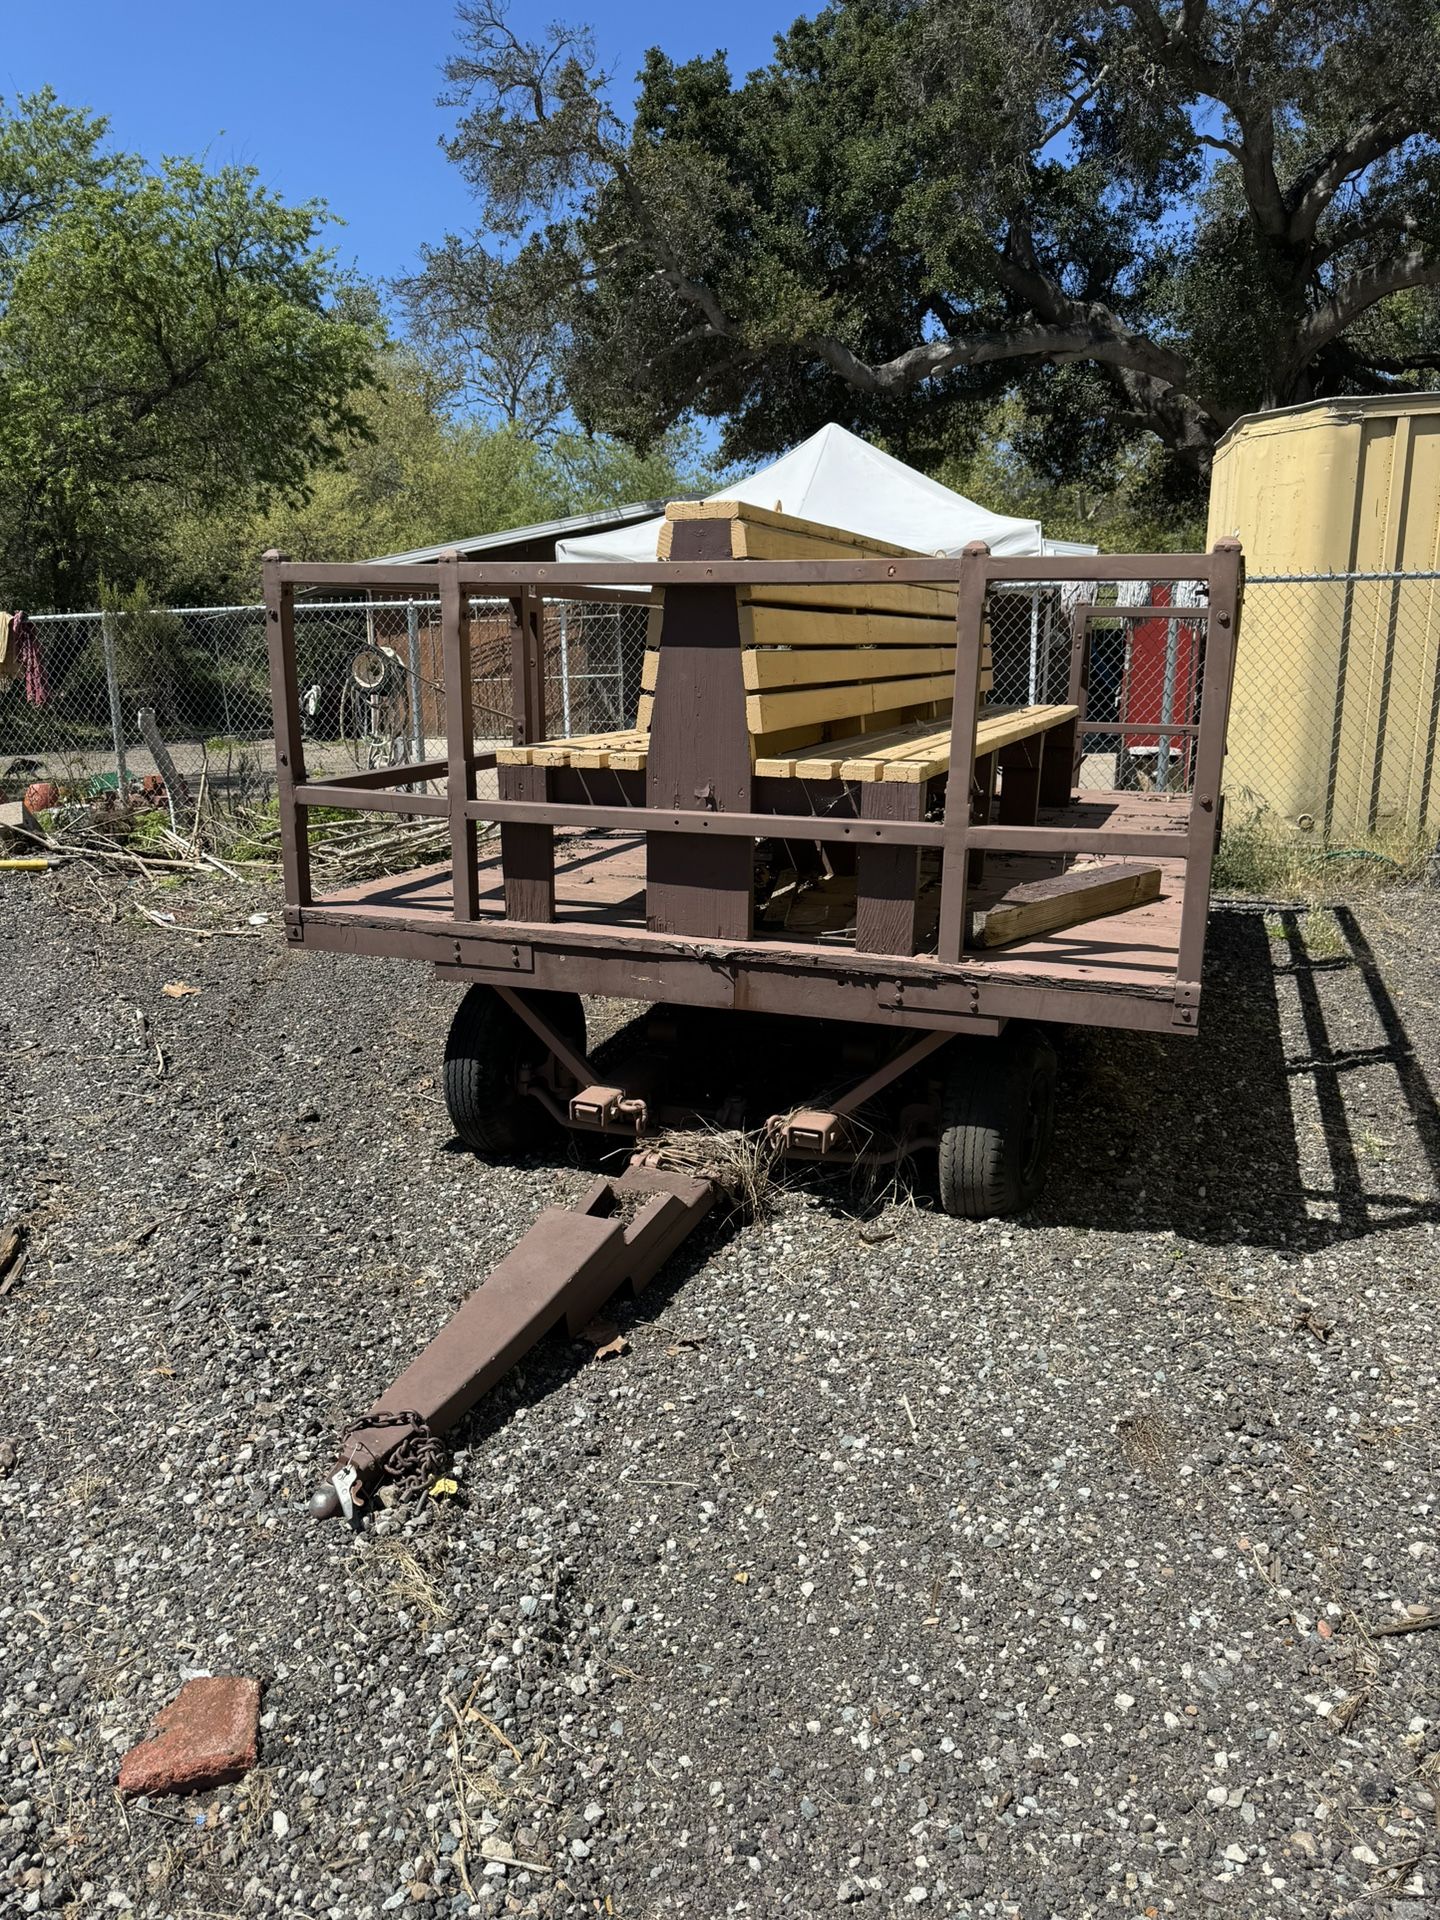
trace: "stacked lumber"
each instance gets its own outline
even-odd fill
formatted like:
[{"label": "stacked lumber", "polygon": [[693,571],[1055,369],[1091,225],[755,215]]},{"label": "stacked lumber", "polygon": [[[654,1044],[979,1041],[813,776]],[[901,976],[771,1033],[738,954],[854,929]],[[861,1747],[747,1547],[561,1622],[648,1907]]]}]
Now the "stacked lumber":
[{"label": "stacked lumber", "polygon": [[[909,721],[943,719],[950,712],[954,664],[956,592],[950,585],[875,584],[759,585],[736,588],[748,730],[756,760],[831,739],[892,732]],[[910,550],[737,501],[671,503],[657,545],[658,558],[669,559],[678,522],[704,520],[727,525],[732,559],[775,560],[919,557]],[[651,613],[638,727],[648,731],[663,609]],[[987,691],[990,679],[987,656],[981,686]]]}]

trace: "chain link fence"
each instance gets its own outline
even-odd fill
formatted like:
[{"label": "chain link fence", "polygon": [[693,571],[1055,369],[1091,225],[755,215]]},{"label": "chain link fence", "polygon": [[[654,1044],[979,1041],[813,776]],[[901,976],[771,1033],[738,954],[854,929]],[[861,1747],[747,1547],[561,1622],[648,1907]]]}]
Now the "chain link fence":
[{"label": "chain link fence", "polygon": [[[1231,810],[1315,845],[1433,840],[1440,829],[1440,572],[1251,576],[1247,588],[1233,692],[1226,784]],[[264,608],[234,606],[36,616],[13,678],[0,681],[0,797],[15,797],[35,781],[53,781],[69,796],[97,796],[148,780],[194,799],[202,777],[215,805],[246,808],[264,801],[274,783]],[[297,601],[297,653],[308,766],[319,775],[444,756],[446,706],[436,600]],[[1093,621],[1087,718],[1095,725],[1125,725],[1129,732],[1085,734],[1081,788],[1186,792],[1203,679],[1204,622],[1189,619],[1183,582],[1155,618]],[[649,614],[646,605],[571,601],[546,605],[546,730],[553,735],[600,732],[635,725]],[[991,599],[993,702],[1011,706],[1065,701],[1070,673],[1070,600],[1059,586],[1001,587]],[[508,740],[511,714],[509,606],[479,600],[471,606],[477,742]],[[1094,589],[1084,592],[1104,604],[1153,605],[1170,590],[1129,583]]]},{"label": "chain link fence", "polygon": [[[274,755],[264,607],[249,605],[31,616],[31,636],[18,650],[15,675],[0,682],[0,797],[17,796],[37,782],[54,783],[66,797],[96,798],[143,783],[171,788],[178,800],[195,800],[202,778],[213,803],[242,810],[263,803],[274,786]],[[296,601],[296,656],[308,770],[317,777],[445,755],[446,711],[438,600]],[[619,602],[550,602],[546,611],[546,707],[550,732],[595,732],[635,725],[649,608]],[[474,601],[470,606],[476,743],[508,741],[511,733],[510,612],[505,602]]]},{"label": "chain link fence", "polygon": [[1226,785],[1233,814],[1237,802],[1305,842],[1337,847],[1433,843],[1440,834],[1440,773],[1436,753],[1440,708],[1440,571],[1256,576],[1247,585],[1232,698]]}]

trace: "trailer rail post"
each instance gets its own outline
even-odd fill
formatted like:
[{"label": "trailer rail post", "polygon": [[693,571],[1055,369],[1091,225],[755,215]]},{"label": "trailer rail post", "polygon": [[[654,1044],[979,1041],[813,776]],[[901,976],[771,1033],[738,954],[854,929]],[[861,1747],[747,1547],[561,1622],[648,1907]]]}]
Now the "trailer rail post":
[{"label": "trailer rail post", "polygon": [[[410,751],[415,764],[425,760],[425,741],[423,711],[423,692],[420,662],[418,609],[413,597],[406,603],[408,695],[410,707]],[[414,782],[415,790],[424,791],[426,782]]]},{"label": "trailer rail post", "polygon": [[286,909],[302,909],[312,903],[308,829],[301,809],[295,803],[295,789],[305,783],[306,775],[295,652],[293,584],[280,573],[288,558],[273,548],[263,555],[263,588],[277,768],[277,800]]},{"label": "trailer rail post", "polygon": [[938,959],[954,964],[961,960],[966,932],[972,748],[976,731],[990,552],[985,542],[969,543],[962,553],[957,594],[956,661],[941,873],[941,914],[938,941]]},{"label": "trailer rail post", "polygon": [[458,551],[450,550],[439,557],[438,572],[443,668],[446,693],[447,787],[452,849],[453,909],[456,921],[471,922],[479,911],[477,822],[466,812],[467,804],[475,799],[475,773],[473,689],[468,607],[461,595]]},{"label": "trailer rail post", "polygon": [[[546,731],[544,675],[544,602],[540,588],[525,586],[511,602],[511,632],[512,745],[528,746],[544,739]],[[554,919],[555,881],[554,833],[551,824],[501,823],[501,867],[508,915],[517,920],[546,923]],[[546,768],[504,766],[497,771],[497,785],[501,799],[544,803],[550,795],[550,780]]]},{"label": "trailer rail post", "polygon": [[1198,1015],[1199,986],[1209,908],[1211,875],[1218,825],[1228,709],[1234,670],[1236,634],[1243,591],[1243,561],[1238,540],[1219,540],[1212,551],[1200,716],[1194,758],[1194,787],[1187,836],[1184,898],[1182,903],[1176,969],[1175,1025],[1193,1027]]}]

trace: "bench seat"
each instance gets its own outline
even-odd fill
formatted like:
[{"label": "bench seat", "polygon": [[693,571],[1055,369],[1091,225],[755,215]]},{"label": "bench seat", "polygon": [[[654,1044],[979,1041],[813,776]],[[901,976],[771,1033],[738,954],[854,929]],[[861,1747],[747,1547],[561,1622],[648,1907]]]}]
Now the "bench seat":
[{"label": "bench seat", "polygon": [[[881,732],[863,733],[757,758],[753,772],[761,777],[918,784],[946,774],[949,762],[950,728],[930,721],[919,721]],[[497,765],[643,772],[646,766],[649,734],[640,730],[621,730],[496,750]],[[1018,742],[1046,732],[1074,718],[1079,710],[1070,705],[982,708],[977,726],[975,757],[980,760]]]}]

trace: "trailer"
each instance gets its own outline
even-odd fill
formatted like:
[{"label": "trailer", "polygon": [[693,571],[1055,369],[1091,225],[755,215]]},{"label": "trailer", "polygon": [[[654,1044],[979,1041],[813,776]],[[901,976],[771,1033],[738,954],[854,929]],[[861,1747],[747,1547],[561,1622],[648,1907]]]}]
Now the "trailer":
[{"label": "trailer", "polygon": [[[444,1086],[455,1133],[480,1156],[501,1157],[568,1134],[633,1155],[627,1173],[540,1222],[434,1343],[355,1428],[316,1510],[351,1509],[395,1461],[431,1440],[553,1323],[581,1324],[619,1284],[641,1285],[710,1207],[709,1184],[665,1165],[653,1144],[675,1125],[738,1117],[733,1089],[707,1108],[677,1095],[695,1009],[745,1023],[825,1022],[833,1070],[767,1114],[745,1114],[785,1156],[825,1163],[934,1155],[943,1206],[961,1216],[1023,1207],[1038,1190],[1052,1126],[1056,1065],[1046,1027],[1079,1025],[1193,1036],[1199,1028],[1202,966],[1243,569],[1235,541],[1201,554],[1000,559],[978,544],[956,557],[921,556],[731,502],[672,506],[655,564],[472,563],[452,554],[426,565],[350,566],[264,561],[288,944],[320,951],[416,960],[467,986],[446,1046]],[[295,662],[293,598],[305,590],[427,593],[438,597],[447,730],[444,756],[314,781],[306,775]],[[1091,719],[1085,707],[1095,621],[1167,618],[1170,605],[1110,605],[1113,582],[1184,583],[1197,717],[1164,719],[1185,776],[1160,791],[1086,791],[1079,783],[1086,736],[1156,738],[1156,717]],[[615,596],[650,607],[643,689],[631,727],[569,737],[546,728],[546,604]],[[1073,599],[1068,699],[1044,706],[991,705],[987,601],[998,585],[1058,581]],[[316,894],[305,822],[314,808],[444,818],[452,830],[449,862]],[[511,605],[512,742],[484,747],[475,741],[469,606],[499,599]],[[631,1052],[591,1061],[582,995],[650,1004]]]}]

